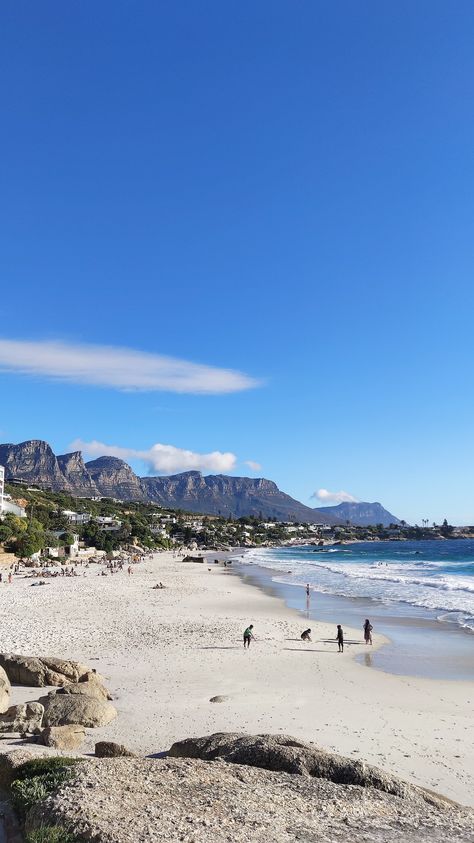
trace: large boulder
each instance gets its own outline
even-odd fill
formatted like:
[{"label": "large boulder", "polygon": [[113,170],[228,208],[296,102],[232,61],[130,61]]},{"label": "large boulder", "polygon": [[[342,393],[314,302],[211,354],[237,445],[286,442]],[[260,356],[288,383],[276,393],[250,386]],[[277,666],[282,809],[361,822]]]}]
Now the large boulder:
[{"label": "large boulder", "polygon": [[15,685],[21,685],[37,687],[52,686],[59,686],[69,683],[76,683],[82,681],[86,681],[93,672],[91,668],[78,662],[51,657],[39,657],[5,653],[0,653],[0,665],[5,671],[10,682]]},{"label": "large boulder", "polygon": [[92,697],[101,700],[111,700],[112,698],[106,687],[100,682],[91,678],[86,681],[67,684],[58,689],[56,694],[61,695],[79,695]]},{"label": "large boulder", "polygon": [[47,825],[60,825],[67,828],[74,839],[101,841],[105,843],[135,843],[139,841],[213,843],[335,843],[457,843],[473,843],[474,812],[447,803],[431,804],[421,797],[417,789],[408,787],[405,796],[401,797],[369,787],[339,785],[325,779],[272,771],[218,761],[214,763],[178,758],[152,759],[113,758],[91,758],[74,765],[71,778],[55,793],[29,810],[26,822],[27,833]]},{"label": "large boulder", "polygon": [[0,715],[0,733],[17,733],[21,735],[32,734],[38,734],[41,730],[42,723],[44,712],[44,708],[42,704],[38,702],[30,702],[28,703],[11,706],[6,713]]},{"label": "large boulder", "polygon": [[189,738],[173,744],[169,752],[170,757],[195,758],[208,761],[219,759],[232,763],[326,779],[338,784],[353,785],[372,788],[400,796],[404,796],[409,786],[400,779],[362,761],[350,759],[318,748],[311,744],[299,741],[289,736],[265,734],[255,736],[237,733],[217,733],[200,738]]},{"label": "large boulder", "polygon": [[83,695],[73,694],[57,694],[53,692],[39,699],[44,707],[43,726],[81,725],[87,727],[96,727],[105,726],[116,717],[117,712],[110,702]]},{"label": "large boulder", "polygon": [[3,667],[0,667],[0,713],[4,713],[8,710],[10,706],[11,696],[11,685],[8,676]]},{"label": "large boulder", "polygon": [[84,741],[86,733],[84,727],[80,725],[64,725],[62,726],[51,726],[44,729],[41,734],[40,742],[45,746],[61,750],[75,750],[79,748]]}]

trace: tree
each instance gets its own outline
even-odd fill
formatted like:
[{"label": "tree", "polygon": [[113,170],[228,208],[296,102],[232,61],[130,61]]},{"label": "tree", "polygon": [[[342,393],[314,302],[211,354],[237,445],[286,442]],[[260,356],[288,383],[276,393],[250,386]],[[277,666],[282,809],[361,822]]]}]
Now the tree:
[{"label": "tree", "polygon": [[32,518],[27,527],[16,539],[14,546],[14,551],[18,557],[29,557],[38,552],[45,546],[46,538],[42,523]]},{"label": "tree", "polygon": [[441,527],[440,528],[440,533],[445,537],[447,537],[452,534],[453,530],[454,530],[453,526],[449,525],[447,519],[445,518]]}]

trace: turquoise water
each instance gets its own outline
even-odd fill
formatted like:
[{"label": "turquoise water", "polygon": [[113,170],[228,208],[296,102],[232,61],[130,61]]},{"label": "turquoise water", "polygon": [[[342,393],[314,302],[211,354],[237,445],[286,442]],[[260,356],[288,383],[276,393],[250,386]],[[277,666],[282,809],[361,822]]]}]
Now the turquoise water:
[{"label": "turquoise water", "polygon": [[382,603],[396,614],[433,619],[474,632],[474,540],[447,540],[412,542],[373,542],[322,548],[315,548],[311,546],[273,549],[253,549],[245,556],[245,562],[257,564],[274,571],[273,579],[277,582],[303,586],[308,582],[312,591],[347,598],[358,598]]}]

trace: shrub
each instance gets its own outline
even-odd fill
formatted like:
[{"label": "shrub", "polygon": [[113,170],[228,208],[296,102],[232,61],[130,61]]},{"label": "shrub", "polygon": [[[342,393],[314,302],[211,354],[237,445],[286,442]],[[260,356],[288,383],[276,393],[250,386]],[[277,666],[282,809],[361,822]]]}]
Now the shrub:
[{"label": "shrub", "polygon": [[11,786],[12,801],[21,819],[25,818],[30,808],[54,792],[72,776],[72,765],[76,764],[76,759],[64,757],[43,757],[27,762],[18,769],[16,777]]},{"label": "shrub", "polygon": [[61,826],[42,826],[37,829],[29,832],[25,838],[25,843],[75,843],[75,839],[66,829]]}]

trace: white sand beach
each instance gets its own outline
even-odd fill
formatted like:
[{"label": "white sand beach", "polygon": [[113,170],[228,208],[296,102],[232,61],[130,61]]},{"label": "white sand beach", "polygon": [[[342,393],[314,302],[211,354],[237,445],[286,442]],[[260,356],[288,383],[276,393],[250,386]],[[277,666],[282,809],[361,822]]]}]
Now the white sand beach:
[{"label": "white sand beach", "polygon": [[[115,740],[144,755],[166,751],[174,740],[219,731],[276,732],[289,734],[352,757],[367,761],[467,805],[474,805],[474,758],[473,683],[442,681],[390,675],[356,663],[353,656],[365,651],[361,630],[346,629],[346,651],[338,655],[334,626],[310,621],[313,642],[305,645],[299,638],[306,622],[280,600],[242,581],[231,569],[211,564],[182,563],[166,552],[134,567],[131,577],[125,571],[106,577],[98,576],[99,566],[89,566],[84,577],[51,579],[44,587],[31,587],[33,580],[16,575],[12,585],[0,585],[1,651],[67,657],[87,662],[105,676],[119,715],[108,727],[89,731],[84,751],[91,752],[96,740]],[[44,690],[16,687],[13,694],[13,703],[37,699]],[[256,640],[247,652],[242,647],[242,631],[252,621]],[[2,740],[0,752],[18,745],[19,741]],[[211,703],[209,699],[217,694],[229,697],[224,703]],[[152,586],[161,580],[167,588],[155,591]]]}]

